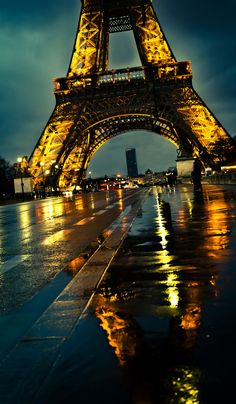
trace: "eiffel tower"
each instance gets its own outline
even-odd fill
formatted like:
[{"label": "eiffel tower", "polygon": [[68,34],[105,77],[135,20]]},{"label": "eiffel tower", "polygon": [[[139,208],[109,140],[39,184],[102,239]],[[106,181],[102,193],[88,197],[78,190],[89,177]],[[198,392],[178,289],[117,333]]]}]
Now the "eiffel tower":
[{"label": "eiffel tower", "polygon": [[[81,0],[82,4],[79,23],[71,59],[66,77],[54,79],[56,104],[53,112],[29,160],[30,171],[36,187],[45,182],[45,175],[50,183],[64,189],[82,183],[86,175],[87,168],[92,157],[101,146],[110,139],[124,132],[141,129],[156,132],[176,145],[179,155],[178,159],[184,161],[196,156],[205,167],[217,168],[222,161],[229,162],[235,155],[235,148],[233,140],[194,89],[192,85],[192,74],[191,63],[187,61],[177,62],[158,20],[151,0]],[[108,70],[109,34],[129,30],[133,32],[142,66],[117,70]]]}]

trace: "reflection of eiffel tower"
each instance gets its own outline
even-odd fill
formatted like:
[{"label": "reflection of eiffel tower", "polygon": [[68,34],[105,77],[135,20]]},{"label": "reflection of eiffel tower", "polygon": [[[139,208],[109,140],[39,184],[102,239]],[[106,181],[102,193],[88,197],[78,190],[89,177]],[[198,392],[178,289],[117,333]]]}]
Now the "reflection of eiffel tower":
[{"label": "reflection of eiffel tower", "polygon": [[[46,172],[53,183],[65,187],[81,182],[85,175],[89,162],[96,151],[109,139],[123,132],[138,129],[146,129],[160,134],[175,144],[183,155],[198,156],[204,165],[217,166],[223,154],[228,162],[229,151],[234,152],[232,139],[210,111],[192,87],[191,66],[189,62],[177,62],[161,28],[150,0],[83,0],[78,30],[69,69],[66,78],[55,79],[56,106],[30,158],[30,170],[36,185],[44,181]],[[139,67],[108,71],[108,53],[109,33],[133,30],[142,65]]]}]

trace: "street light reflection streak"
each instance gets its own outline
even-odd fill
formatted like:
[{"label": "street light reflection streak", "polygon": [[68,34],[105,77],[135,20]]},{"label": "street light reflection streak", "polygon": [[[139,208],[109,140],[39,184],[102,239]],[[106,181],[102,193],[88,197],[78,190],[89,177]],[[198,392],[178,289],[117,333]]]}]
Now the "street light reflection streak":
[{"label": "street light reflection streak", "polygon": [[180,282],[177,274],[173,270],[173,266],[170,264],[173,260],[173,255],[172,257],[167,249],[168,241],[166,237],[169,233],[165,226],[166,220],[163,215],[161,208],[160,201],[158,195],[156,195],[156,200],[157,216],[156,221],[158,225],[157,233],[161,238],[160,243],[162,247],[162,250],[157,252],[161,266],[157,271],[166,271],[167,275],[167,280],[160,282],[166,285],[166,289],[164,293],[167,295],[167,299],[169,303],[171,308],[177,308],[179,304],[179,290],[177,286]]},{"label": "street light reflection streak", "polygon": [[177,308],[179,304],[179,291],[177,287],[173,286],[170,286],[166,289],[167,299],[170,304],[170,307],[173,308]]},{"label": "street light reflection streak", "polygon": [[206,216],[205,225],[203,228],[203,236],[204,242],[203,247],[207,254],[207,256],[213,258],[214,262],[220,260],[225,254],[225,252],[229,244],[230,226],[230,219],[228,213],[228,205],[224,198],[223,192],[220,192],[218,198],[219,199],[212,199],[210,204],[206,205]]},{"label": "street light reflection streak", "polygon": [[150,264],[151,265],[162,265],[162,270],[165,269],[166,269],[167,270],[172,268],[172,266],[170,265],[176,258],[176,256],[170,254],[169,251],[165,250],[161,250],[159,251],[155,251],[153,255],[149,258],[150,257],[145,257],[146,265]]},{"label": "street light reflection streak", "polygon": [[44,213],[47,219],[48,218],[52,218],[54,215],[54,207],[52,203],[51,203],[44,208]]},{"label": "street light reflection streak", "polygon": [[64,229],[66,230],[61,230],[52,235],[48,236],[45,240],[42,241],[42,245],[44,246],[48,246],[56,242],[63,240],[65,237],[66,236],[74,231],[74,229]]},{"label": "street light reflection streak", "polygon": [[22,240],[26,239],[28,240],[32,240],[33,233],[32,232],[31,217],[30,210],[26,210],[21,206],[19,206],[18,210],[19,214],[20,230],[21,231],[17,233],[20,235],[21,239]]},{"label": "street light reflection streak", "polygon": [[190,218],[192,218],[192,215],[193,205],[189,196],[187,198],[187,202],[189,214]]},{"label": "street light reflection streak", "polygon": [[158,196],[156,198],[157,216],[156,221],[158,224],[157,235],[161,237],[161,239],[160,243],[162,247],[163,250],[166,250],[166,247],[168,243],[166,237],[169,233],[167,229],[165,228],[164,224],[165,220],[163,217],[161,209],[160,202]]},{"label": "street light reflection streak", "polygon": [[159,283],[166,285],[165,295],[166,294],[167,295],[167,299],[170,304],[170,307],[173,308],[177,308],[179,304],[179,290],[177,286],[178,285],[180,284],[177,274],[172,271],[167,274],[167,279]]},{"label": "street light reflection streak", "polygon": [[68,212],[65,207],[64,204],[59,203],[55,203],[55,201],[53,200],[48,200],[46,204],[40,206],[40,208],[37,208],[36,213],[37,219],[41,220],[39,221],[44,221],[49,219],[53,219],[58,217],[62,217],[64,214],[66,210],[67,214]]},{"label": "street light reflection streak", "polygon": [[94,210],[95,208],[95,204],[93,192],[92,194],[91,192],[90,197],[91,209]]},{"label": "street light reflection streak", "polygon": [[117,200],[118,208],[121,212],[124,208],[123,197],[122,199],[123,195],[123,191],[122,189],[118,189],[117,192],[118,202]]},{"label": "street light reflection streak", "polygon": [[78,211],[84,210],[85,206],[84,205],[84,200],[80,197],[75,199],[75,204],[76,210],[80,210]]}]

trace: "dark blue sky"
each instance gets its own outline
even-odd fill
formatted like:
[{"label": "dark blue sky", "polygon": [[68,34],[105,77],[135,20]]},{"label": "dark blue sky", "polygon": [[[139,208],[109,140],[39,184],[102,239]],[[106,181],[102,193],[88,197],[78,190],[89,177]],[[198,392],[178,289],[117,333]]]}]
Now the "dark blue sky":
[{"label": "dark blue sky", "polygon": [[[55,105],[53,91],[52,78],[66,75],[80,13],[80,0],[20,0],[2,1],[0,12],[0,47],[1,51],[0,74],[1,93],[0,104],[0,155],[13,163],[21,155],[30,155]],[[207,0],[199,2],[192,2],[185,0],[153,0],[153,4],[171,47],[178,60],[193,60],[193,81],[194,87],[230,134],[236,135],[236,121],[235,117],[236,103],[236,57],[235,50],[236,28],[235,20],[236,4],[233,0],[227,0],[223,3],[218,0]],[[137,132],[118,136],[99,150],[91,162],[90,169],[95,175],[110,174],[117,172],[126,173],[125,160],[125,148],[136,147],[138,160],[139,171],[144,171],[148,168],[155,170],[165,169],[175,164],[176,149],[167,141],[156,134],[145,132]],[[139,65],[137,51],[131,42],[118,34],[113,34],[112,41],[110,66],[114,68]]]}]

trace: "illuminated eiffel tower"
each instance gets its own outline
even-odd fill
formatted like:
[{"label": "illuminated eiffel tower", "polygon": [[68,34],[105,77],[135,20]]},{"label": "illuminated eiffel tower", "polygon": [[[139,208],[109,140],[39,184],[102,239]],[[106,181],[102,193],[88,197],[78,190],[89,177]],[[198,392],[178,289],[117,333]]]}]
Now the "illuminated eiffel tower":
[{"label": "illuminated eiffel tower", "polygon": [[[76,38],[67,76],[55,80],[56,106],[30,158],[29,165],[36,187],[45,181],[46,174],[52,184],[65,188],[82,183],[86,175],[86,170],[93,155],[108,140],[124,132],[138,129],[154,131],[175,144],[179,152],[179,160],[185,162],[191,157],[198,157],[204,166],[217,167],[222,161],[227,162],[236,154],[233,140],[192,87],[192,75],[190,62],[177,62],[157,18],[151,0],[83,0]],[[141,62],[140,67],[108,71],[109,34],[129,30],[133,32]]]}]

